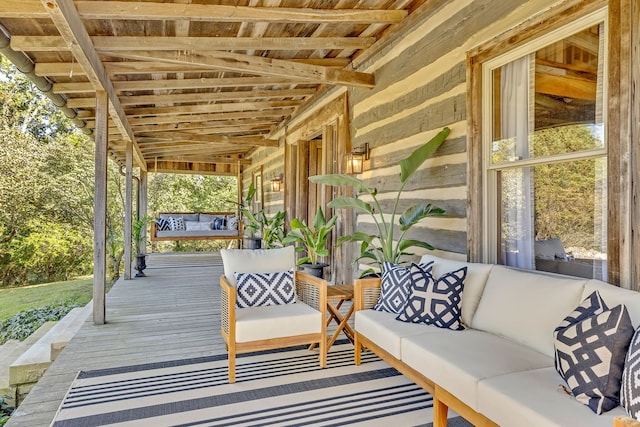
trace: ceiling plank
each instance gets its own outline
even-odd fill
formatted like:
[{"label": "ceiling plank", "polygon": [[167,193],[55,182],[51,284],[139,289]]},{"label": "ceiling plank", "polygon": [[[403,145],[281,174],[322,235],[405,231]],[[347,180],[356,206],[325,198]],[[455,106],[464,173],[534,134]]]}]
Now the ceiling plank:
[{"label": "ceiling plank", "polygon": [[228,129],[239,129],[242,131],[247,130],[247,127],[257,127],[270,126],[279,123],[279,120],[258,119],[250,118],[252,119],[238,120],[230,120],[212,121],[198,122],[159,124],[152,124],[136,126],[132,126],[135,132],[159,132],[203,129],[207,130]]},{"label": "ceiling plank", "polygon": [[304,80],[316,83],[338,84],[342,85],[371,88],[375,85],[375,79],[373,74],[318,66],[285,60],[270,58],[266,58],[221,51],[213,51],[206,54],[161,51],[151,54],[144,51],[128,51],[126,52],[109,52],[110,56],[146,61],[155,60],[178,64],[187,64],[210,67],[210,69],[240,72],[248,72],[259,75],[294,76]]},{"label": "ceiling plank", "polygon": [[223,22],[261,22],[284,23],[328,23],[367,24],[378,23],[397,24],[409,13],[404,10],[333,9],[289,8],[255,7],[218,5],[125,2],[115,1],[102,2],[90,1],[77,1],[77,7],[84,19],[113,19],[115,15],[118,19],[141,20],[173,20],[182,19],[194,21]]},{"label": "ceiling plank", "polygon": [[[200,89],[208,88],[243,87],[272,86],[288,86],[294,83],[300,83],[296,80],[290,80],[280,77],[260,77],[214,78],[202,78],[178,80],[177,79],[167,80],[153,80],[119,81],[113,82],[114,87],[118,93],[125,91],[129,92],[155,90]],[[53,88],[53,93],[87,93],[95,91],[93,87],[89,82],[72,82],[68,83],[54,83]]]},{"label": "ceiling plank", "polygon": [[[265,118],[272,118],[280,121],[294,111],[294,108],[278,108],[269,110],[253,111],[228,112],[205,114],[179,115],[173,117],[169,116],[134,118],[130,118],[130,123],[133,127],[142,125],[157,124],[174,124],[176,129],[180,127],[182,123],[194,123],[212,121],[220,121],[238,119],[254,118],[259,120]],[[78,114],[80,118],[87,120],[87,126],[91,128],[95,126],[95,118],[93,112],[80,110]]]},{"label": "ceiling plank", "polygon": [[[91,36],[95,50],[100,51],[145,50],[149,51],[160,50],[190,50],[195,51],[228,50],[283,50],[350,49],[367,49],[377,40],[372,37],[243,37],[175,37],[127,36]],[[24,36],[16,35],[11,38],[10,47],[17,51],[30,51],[51,52],[69,51],[70,47],[63,37],[55,36]]]},{"label": "ceiling plank", "polygon": [[[284,23],[323,23],[372,24],[377,23],[396,24],[406,17],[408,12],[404,10],[330,9],[251,7],[218,5],[123,2],[114,1],[77,1],[76,5],[80,16],[85,19],[117,19],[140,20],[183,20],[217,22],[261,22]],[[47,18],[48,15],[38,0],[1,0],[0,5],[0,17],[13,18]]]},{"label": "ceiling plank", "polygon": [[[288,98],[292,97],[296,98],[309,96],[315,93],[315,89],[286,89],[284,90],[258,90],[250,91],[194,93],[159,95],[153,95],[125,96],[120,101],[123,106],[141,105],[165,103],[190,103],[255,99]],[[67,104],[69,108],[90,108],[95,105],[95,97],[88,98],[69,98]]]},{"label": "ceiling plank", "polygon": [[[153,61],[117,62],[103,62],[105,69],[108,75],[129,74],[179,73],[211,72],[213,68],[209,65],[197,65],[186,63],[179,63],[175,64],[166,62]],[[76,76],[84,75],[83,70],[74,63],[58,62],[37,62],[35,68],[35,74],[41,76],[64,77],[68,77],[72,74]],[[328,67],[344,67],[350,63],[350,59],[340,58],[315,58],[313,59],[297,59],[287,60],[293,63],[306,64],[315,66]],[[280,77],[289,81],[296,81],[301,82],[303,79],[285,75]]]},{"label": "ceiling plank", "polygon": [[175,115],[188,115],[192,113],[205,113],[220,112],[243,111],[267,109],[282,107],[294,107],[300,105],[300,101],[292,100],[288,101],[246,102],[234,102],[214,104],[198,105],[191,105],[167,107],[137,108],[127,108],[125,111],[128,117]]},{"label": "ceiling plank", "polygon": [[247,145],[251,146],[276,147],[280,144],[278,140],[271,140],[261,137],[230,137],[214,135],[201,135],[196,133],[184,132],[159,132],[157,133],[144,134],[146,133],[139,134],[140,138],[145,137],[161,138],[169,141],[178,142],[199,142],[217,144]]},{"label": "ceiling plank", "polygon": [[127,120],[126,116],[113,87],[99,58],[91,43],[89,36],[75,7],[72,0],[41,0],[41,4],[45,7],[58,30],[71,49],[72,53],[96,90],[104,90],[108,96],[110,115],[120,130],[121,134],[133,142],[136,161],[141,168],[147,167],[136,143],[134,134]]}]

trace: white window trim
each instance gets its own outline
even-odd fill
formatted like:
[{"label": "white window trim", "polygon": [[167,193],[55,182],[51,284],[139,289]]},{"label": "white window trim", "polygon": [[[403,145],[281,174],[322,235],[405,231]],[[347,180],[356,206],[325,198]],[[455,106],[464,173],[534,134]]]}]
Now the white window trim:
[{"label": "white window trim", "polygon": [[[600,149],[516,161],[506,164],[492,165],[490,161],[493,136],[492,116],[493,110],[492,71],[523,56],[534,52],[550,44],[597,24],[603,24],[604,50],[603,48],[604,62],[603,83],[608,81],[608,11],[606,7],[574,20],[568,24],[494,58],[482,64],[482,141],[485,141],[482,148],[482,184],[484,197],[483,202],[483,227],[485,231],[482,244],[483,262],[488,263],[496,263],[498,259],[498,246],[496,240],[498,235],[497,182],[497,172],[501,170],[561,162],[569,160],[579,160],[607,156],[607,109],[603,108],[603,125],[604,147]],[[603,84],[603,99],[607,100],[607,85]]]}]

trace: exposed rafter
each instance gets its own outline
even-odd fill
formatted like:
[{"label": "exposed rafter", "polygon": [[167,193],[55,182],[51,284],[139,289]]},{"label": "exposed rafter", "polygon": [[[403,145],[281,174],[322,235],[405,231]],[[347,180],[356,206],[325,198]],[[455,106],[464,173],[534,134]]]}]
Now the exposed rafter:
[{"label": "exposed rafter", "polygon": [[210,69],[252,73],[258,75],[270,75],[295,77],[315,83],[339,84],[348,86],[373,87],[375,82],[373,74],[324,67],[284,60],[259,57],[228,52],[218,51],[209,52],[205,54],[186,52],[167,52],[163,51],[150,53],[143,51],[129,51],[127,52],[109,52],[109,56],[146,61],[158,60],[174,64],[187,64],[206,67]]},{"label": "exposed rafter", "polygon": [[41,4],[45,7],[58,30],[66,42],[71,48],[72,53],[96,90],[104,90],[108,96],[110,117],[114,120],[122,135],[134,143],[137,164],[142,168],[146,168],[145,162],[135,143],[135,136],[127,120],[126,116],[111,82],[107,75],[101,62],[91,43],[90,38],[71,0],[42,0]]}]

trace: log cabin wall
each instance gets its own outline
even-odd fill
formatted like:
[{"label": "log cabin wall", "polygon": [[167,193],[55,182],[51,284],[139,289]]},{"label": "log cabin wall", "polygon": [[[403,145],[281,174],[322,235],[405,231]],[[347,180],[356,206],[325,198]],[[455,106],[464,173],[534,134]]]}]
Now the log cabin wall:
[{"label": "log cabin wall", "polygon": [[[517,24],[519,20],[544,8],[549,2],[525,1],[475,0],[471,1],[436,1],[425,4],[411,27],[388,43],[379,54],[362,62],[360,70],[375,71],[376,87],[370,90],[357,89],[350,91],[351,128],[353,144],[356,148],[367,142],[372,150],[369,168],[362,176],[369,185],[377,188],[386,209],[390,209],[395,190],[399,187],[399,161],[447,125],[451,130],[450,136],[440,149],[416,174],[405,188],[401,209],[411,204],[426,200],[446,210],[445,217],[426,219],[416,226],[408,237],[429,242],[438,249],[438,253],[452,258],[467,259],[467,173],[466,52],[481,40],[486,40]],[[374,229],[368,218],[359,215],[356,228],[368,232]]]},{"label": "log cabin wall", "polygon": [[[399,184],[399,161],[445,126],[452,130],[448,140],[414,177],[405,190],[402,207],[425,199],[447,210],[443,218],[430,218],[420,223],[408,237],[427,241],[436,247],[439,254],[458,259],[474,259],[476,236],[470,233],[468,210],[475,211],[481,207],[480,183],[469,176],[477,157],[476,147],[470,147],[468,100],[471,73],[466,55],[479,46],[519,28],[541,15],[549,15],[550,9],[569,10],[587,3],[608,3],[595,1],[501,0],[434,0],[425,3],[400,25],[382,37],[377,46],[354,60],[354,70],[375,74],[375,88],[336,88],[325,90],[325,99],[346,91],[350,145],[357,148],[368,142],[371,149],[371,158],[362,176],[369,185],[377,188],[386,209],[390,209],[391,201]],[[613,258],[620,258],[618,270],[627,271],[627,277],[620,281],[623,286],[637,288],[633,283],[640,283],[640,269],[631,261],[638,258],[638,241],[635,222],[639,210],[630,201],[640,200],[636,177],[639,169],[628,164],[638,160],[638,94],[635,88],[640,72],[638,46],[639,17],[638,4],[632,0],[609,0],[609,26],[612,30],[610,51],[609,84],[614,90],[610,89],[609,112],[619,110],[609,121],[609,142],[620,142],[621,152],[613,161],[619,164],[623,179],[611,205],[621,217],[616,230],[609,230],[609,251]],[[307,105],[280,128],[279,137],[284,136],[289,125],[311,120],[327,106],[319,102],[317,107]],[[288,145],[281,153],[286,185],[291,178],[288,162],[298,163],[297,153]],[[354,216],[353,225],[357,230],[372,231],[373,227],[367,216]],[[283,206],[292,210],[299,201],[285,189]],[[253,158],[255,163],[262,152],[271,149],[256,150]],[[510,40],[502,40],[506,47]]]}]

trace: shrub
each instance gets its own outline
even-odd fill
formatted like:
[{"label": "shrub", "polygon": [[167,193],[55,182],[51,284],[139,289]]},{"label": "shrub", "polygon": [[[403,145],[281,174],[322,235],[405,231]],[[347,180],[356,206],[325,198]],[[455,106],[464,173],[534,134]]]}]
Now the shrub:
[{"label": "shrub", "polygon": [[56,321],[61,319],[73,308],[79,306],[76,303],[69,302],[62,304],[51,304],[36,308],[25,310],[8,319],[0,324],[0,345],[4,343],[10,339],[23,340],[33,333],[41,326],[48,321]]},{"label": "shrub", "polygon": [[3,426],[8,422],[11,415],[15,409],[14,407],[7,404],[7,399],[11,398],[8,396],[0,396],[0,426]]}]

